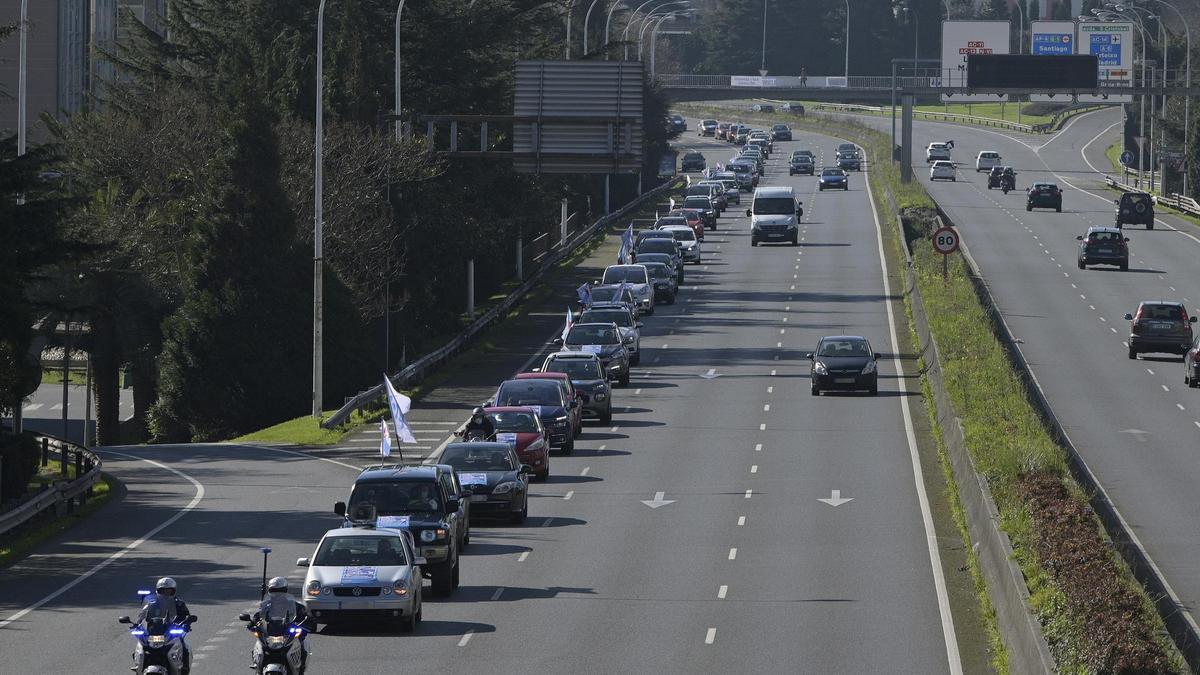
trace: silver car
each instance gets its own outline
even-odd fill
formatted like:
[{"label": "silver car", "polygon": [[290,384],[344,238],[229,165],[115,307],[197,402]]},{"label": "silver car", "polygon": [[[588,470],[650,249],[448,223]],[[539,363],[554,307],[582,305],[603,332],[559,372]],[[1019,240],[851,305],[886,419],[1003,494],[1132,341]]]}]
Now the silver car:
[{"label": "silver car", "polygon": [[303,602],[311,619],[318,624],[327,624],[345,620],[372,619],[382,622],[398,622],[403,631],[412,631],[422,619],[422,568],[426,563],[425,559],[416,555],[412,536],[407,529],[406,516],[384,516],[377,518],[377,527],[346,527],[329,530],[322,538],[312,558],[299,558],[296,566],[308,568],[304,587]]},{"label": "silver car", "polygon": [[715,180],[702,181],[699,185],[713,185],[717,186],[726,199],[728,204],[736,204],[740,205],[740,190],[737,185],[736,178],[731,176],[728,180],[713,179]]},{"label": "silver car", "polygon": [[654,299],[653,286],[648,273],[644,265],[631,264],[629,265],[611,265],[606,268],[600,283],[602,285],[619,285],[623,282],[628,284],[635,300],[639,304],[642,313],[649,314],[654,313]]},{"label": "silver car", "polygon": [[701,260],[701,244],[697,239],[693,230],[689,226],[668,225],[661,228],[665,231],[669,231],[680,246],[682,258],[685,263],[690,262],[694,264],[700,264]]}]

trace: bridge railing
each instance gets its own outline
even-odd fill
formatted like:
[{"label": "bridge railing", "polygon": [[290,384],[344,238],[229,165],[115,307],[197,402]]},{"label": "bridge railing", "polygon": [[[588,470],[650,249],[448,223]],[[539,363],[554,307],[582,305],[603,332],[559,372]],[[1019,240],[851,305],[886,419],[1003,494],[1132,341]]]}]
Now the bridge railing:
[{"label": "bridge railing", "polygon": [[[888,91],[894,85],[900,88],[966,87],[968,83],[964,72],[957,69],[907,69],[900,70],[894,81],[891,75],[833,76],[766,75],[658,74],[656,79],[660,86],[678,88],[714,88],[779,89],[853,90]],[[1185,71],[1181,69],[1147,73],[1144,80],[1138,68],[1131,78],[1110,78],[1108,70],[1102,73],[1098,85],[1101,89],[1117,87],[1152,86],[1157,91],[1161,88],[1169,89],[1186,86]]]}]

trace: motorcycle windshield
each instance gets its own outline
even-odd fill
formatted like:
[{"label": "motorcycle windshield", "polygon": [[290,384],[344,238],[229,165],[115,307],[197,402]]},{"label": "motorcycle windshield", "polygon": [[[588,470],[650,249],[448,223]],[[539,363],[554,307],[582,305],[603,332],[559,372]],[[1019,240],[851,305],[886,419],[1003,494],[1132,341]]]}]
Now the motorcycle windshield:
[{"label": "motorcycle windshield", "polygon": [[273,637],[284,637],[288,635],[288,622],[280,619],[272,619],[265,622],[264,631],[266,636]]}]

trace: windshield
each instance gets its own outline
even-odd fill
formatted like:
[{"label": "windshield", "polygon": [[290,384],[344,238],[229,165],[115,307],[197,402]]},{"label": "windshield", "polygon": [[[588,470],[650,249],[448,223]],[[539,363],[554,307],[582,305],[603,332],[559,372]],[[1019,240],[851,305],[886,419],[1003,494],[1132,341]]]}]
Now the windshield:
[{"label": "windshield", "polygon": [[385,483],[379,482],[359,483],[354,487],[349,501],[348,512],[361,503],[374,505],[378,515],[393,515],[411,513],[438,513],[442,512],[435,484],[428,480],[410,480]]},{"label": "windshield", "polygon": [[687,242],[692,242],[696,240],[695,233],[690,229],[672,229],[668,231],[672,234],[676,241]]},{"label": "windshield", "polygon": [[680,216],[670,216],[657,219],[655,226],[657,229],[667,225],[674,225],[687,226],[687,218]]},{"label": "windshield", "polygon": [[[406,565],[403,545],[397,536],[350,536],[328,537],[323,540],[316,554],[313,564],[317,566],[369,567]],[[361,580],[375,582],[375,578]]]},{"label": "windshield", "polygon": [[617,297],[618,288],[612,287],[610,288],[596,288],[591,291],[591,298],[593,303],[609,302],[618,303],[633,303],[632,293],[628,288],[623,292],[620,298]]},{"label": "windshield", "polygon": [[795,211],[795,204],[793,199],[785,197],[771,198],[762,197],[764,198],[756,198],[753,203],[753,214],[758,215],[792,215]]},{"label": "windshield", "polygon": [[[560,387],[557,383],[551,381],[523,380],[507,381],[502,384],[496,398],[497,407],[514,406],[562,406],[563,402]],[[576,329],[573,329],[568,338],[569,343]]]},{"label": "windshield", "polygon": [[554,359],[544,368],[548,372],[558,372],[565,373],[574,380],[601,379],[598,362],[590,359]]},{"label": "windshield", "polygon": [[633,327],[632,319],[629,310],[617,309],[609,310],[605,309],[603,310],[588,310],[582,313],[579,318],[580,323],[614,323],[621,327]]},{"label": "windshield", "polygon": [[1110,242],[1121,241],[1122,239],[1121,233],[1115,232],[1094,232],[1089,235],[1088,240],[1096,242]]},{"label": "windshield", "polygon": [[623,281],[640,284],[647,283],[647,276],[644,268],[640,266],[624,266],[620,267],[610,267],[605,270],[602,281],[603,284],[618,284]]},{"label": "windshield", "polygon": [[535,415],[524,412],[499,412],[490,414],[489,417],[493,423],[497,431],[514,432],[538,432]]},{"label": "windshield", "polygon": [[865,340],[845,338],[847,339],[823,340],[818,351],[818,356],[829,357],[848,357],[867,356],[871,354],[869,345]]},{"label": "windshield", "polygon": [[688,153],[684,155],[684,159],[693,160],[704,159],[703,155],[699,153]]},{"label": "windshield", "polygon": [[568,334],[566,343],[578,345],[596,345],[617,344],[619,340],[614,327],[600,325],[575,325]]},{"label": "windshield", "polygon": [[511,471],[515,469],[507,449],[494,447],[473,445],[448,445],[441,456],[440,463],[448,464],[460,472],[479,471]]},{"label": "windshield", "polygon": [[788,130],[787,129],[786,125],[781,124],[777,124],[773,126],[773,130],[779,131],[786,130]]},{"label": "windshield", "polygon": [[666,254],[641,252],[639,255],[639,260],[649,263],[658,263],[668,267],[673,262],[670,256]]},{"label": "windshield", "polygon": [[671,270],[664,263],[654,263],[646,265],[652,278],[657,279],[669,279],[673,277]]},{"label": "windshield", "polygon": [[710,203],[707,197],[703,196],[689,196],[685,199],[684,204],[686,207],[699,208],[710,208]]},{"label": "windshield", "polygon": [[836,177],[844,176],[844,172],[839,169],[826,169],[822,171],[822,176],[838,176]]},{"label": "windshield", "polygon": [[1144,202],[1149,200],[1149,195],[1143,194],[1127,194],[1122,197],[1123,201],[1136,204],[1137,203]]},{"label": "windshield", "polygon": [[646,239],[639,245],[637,250],[639,254],[643,252],[660,253],[672,254],[675,253],[675,247],[674,240],[669,238],[664,238],[660,239]]},{"label": "windshield", "polygon": [[730,164],[726,166],[728,169],[736,174],[739,173],[743,173],[743,174],[751,172],[751,166],[744,164]]}]

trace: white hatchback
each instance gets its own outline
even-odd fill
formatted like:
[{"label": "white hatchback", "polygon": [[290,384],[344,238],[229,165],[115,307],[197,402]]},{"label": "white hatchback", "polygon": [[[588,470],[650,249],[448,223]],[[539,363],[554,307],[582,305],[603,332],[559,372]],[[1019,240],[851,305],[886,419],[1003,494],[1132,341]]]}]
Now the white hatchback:
[{"label": "white hatchback", "polygon": [[953,163],[949,161],[940,160],[934,162],[930,169],[930,180],[948,179],[952,181],[956,181],[956,171]]},{"label": "white hatchback", "polygon": [[934,162],[940,160],[951,160],[951,150],[947,143],[943,142],[935,142],[929,144],[926,151],[926,162]]},{"label": "white hatchback", "polygon": [[975,168],[977,172],[986,171],[990,171],[993,167],[1002,165],[1002,159],[1000,153],[993,151],[983,151],[978,154]]}]

